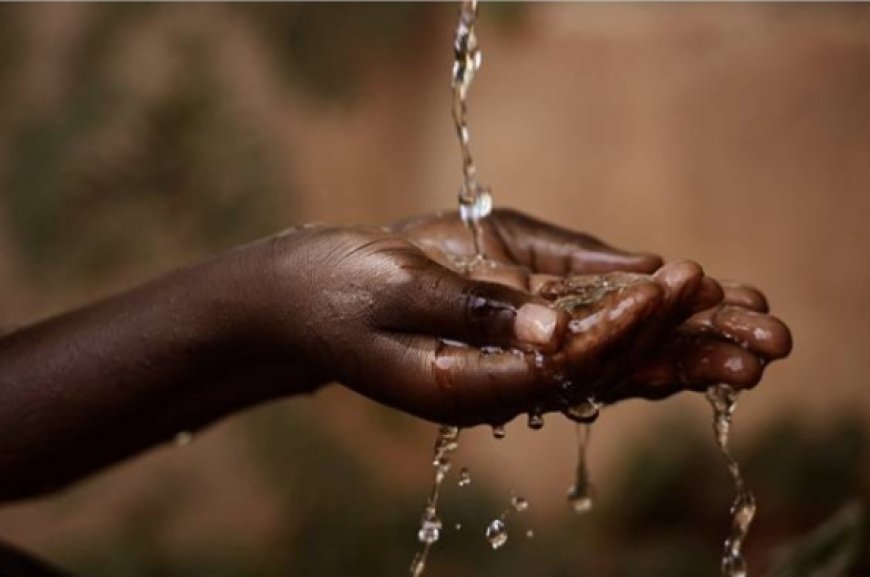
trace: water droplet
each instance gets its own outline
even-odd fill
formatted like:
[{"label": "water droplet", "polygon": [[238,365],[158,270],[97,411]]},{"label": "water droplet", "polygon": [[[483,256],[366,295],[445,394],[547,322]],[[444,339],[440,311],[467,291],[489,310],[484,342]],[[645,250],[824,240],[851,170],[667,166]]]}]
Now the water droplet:
[{"label": "water droplet", "polygon": [[580,491],[578,491],[576,487],[572,487],[569,491],[568,495],[568,499],[574,512],[578,514],[583,514],[592,510],[594,502],[590,494]]},{"label": "water droplet", "polygon": [[523,512],[529,509],[529,504],[528,500],[520,496],[515,495],[511,497],[511,505],[514,510],[518,512]]},{"label": "water droplet", "polygon": [[723,576],[726,577],[747,577],[748,573],[748,568],[742,555],[731,556],[727,555],[723,558],[721,567]]},{"label": "water droplet", "polygon": [[579,423],[589,423],[593,422],[598,418],[600,413],[601,404],[591,397],[586,400],[563,410],[563,414],[570,419]]},{"label": "water droplet", "polygon": [[535,350],[533,353],[534,360],[534,364],[536,368],[541,369],[545,366],[545,358],[543,354],[539,350]]},{"label": "water droplet", "polygon": [[534,531],[531,529],[530,529],[526,531],[526,536],[529,540],[530,539],[534,538]]},{"label": "water droplet", "polygon": [[455,523],[455,527],[454,525],[456,531],[460,531],[462,528],[462,524],[459,522]]},{"label": "water droplet", "polygon": [[440,537],[440,532],[442,527],[442,523],[433,510],[427,509],[422,518],[418,534],[418,539],[421,543],[430,544],[437,542]]},{"label": "water droplet", "polygon": [[505,438],[506,434],[505,427],[502,425],[492,426],[492,431],[493,437],[499,440]]},{"label": "water droplet", "polygon": [[486,537],[493,549],[498,549],[504,545],[508,539],[506,523],[500,518],[492,521],[486,529]]},{"label": "water droplet", "polygon": [[469,471],[467,467],[462,467],[459,473],[458,484],[459,487],[464,487],[468,486],[471,482],[471,476]]},{"label": "water droplet", "polygon": [[194,436],[192,432],[188,431],[181,431],[175,435],[173,442],[178,447],[183,447],[189,445],[193,440]]},{"label": "water droplet", "polygon": [[493,204],[490,192],[484,188],[480,188],[468,195],[464,189],[460,193],[461,197],[471,196],[473,200],[469,202],[464,201],[460,203],[460,216],[465,223],[469,225],[480,221],[491,213]]},{"label": "water droplet", "polygon": [[528,428],[535,430],[540,430],[544,425],[544,419],[539,409],[536,409],[528,414]]}]

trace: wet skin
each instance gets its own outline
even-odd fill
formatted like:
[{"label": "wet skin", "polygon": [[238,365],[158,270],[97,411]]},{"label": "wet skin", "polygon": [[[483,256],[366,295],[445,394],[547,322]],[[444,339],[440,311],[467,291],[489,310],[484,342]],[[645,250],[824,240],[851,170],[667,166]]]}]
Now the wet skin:
[{"label": "wet skin", "polygon": [[[335,381],[382,403],[433,421],[465,425],[502,422],[535,405],[557,410],[564,401],[564,379],[568,376],[583,394],[592,391],[607,402],[629,397],[657,398],[722,381],[743,389],[757,383],[767,362],[787,355],[791,346],[788,328],[769,314],[763,294],[746,286],[717,283],[691,262],[662,263],[658,257],[616,250],[589,236],[557,228],[512,211],[497,211],[485,222],[483,242],[491,263],[471,267],[470,277],[462,273],[471,251],[470,235],[454,215],[423,217],[385,228],[303,227],[242,247],[88,307],[40,323],[0,338],[0,499],[8,500],[45,493],[138,451],[256,403],[315,390]],[[623,278],[631,272],[631,284],[569,312],[553,307],[554,299],[572,290],[566,277],[595,274]]]}]

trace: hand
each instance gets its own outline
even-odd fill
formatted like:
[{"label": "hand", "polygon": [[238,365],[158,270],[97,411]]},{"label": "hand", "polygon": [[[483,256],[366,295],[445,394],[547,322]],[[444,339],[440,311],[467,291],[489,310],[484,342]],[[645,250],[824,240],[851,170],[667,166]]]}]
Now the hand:
[{"label": "hand", "polygon": [[[585,393],[601,402],[610,403],[629,397],[660,399],[685,389],[702,390],[716,383],[726,383],[737,389],[753,387],[760,380],[765,364],[789,354],[791,347],[791,337],[788,328],[779,320],[767,314],[766,297],[757,289],[733,283],[714,283],[710,278],[703,278],[699,266],[682,262],[682,274],[696,277],[685,285],[706,284],[687,305],[694,314],[675,328],[662,318],[649,322],[616,352],[610,367],[599,365],[593,374],[583,373],[583,364],[571,363],[570,356],[579,348],[581,357],[595,357],[588,349],[590,343],[601,350],[602,341],[589,338],[587,324],[596,317],[595,306],[610,296],[608,292],[623,291],[644,281],[639,275],[614,274],[595,276],[547,279],[533,289],[560,308],[573,308],[571,327],[576,325],[576,334],[567,339],[567,380],[586,382]],[[657,342],[649,346],[651,333]],[[561,401],[562,406],[571,403],[569,398]],[[667,265],[658,274],[674,265]]]},{"label": "hand", "polygon": [[[603,309],[619,310],[639,294],[645,295],[633,303],[632,315],[624,317],[622,331],[602,321],[594,330],[569,337],[570,359],[556,359],[567,368],[558,369],[575,379],[573,396],[594,392],[606,403],[630,397],[660,399],[685,389],[702,390],[719,381],[740,389],[755,386],[769,362],[789,355],[792,340],[786,325],[767,314],[767,300],[759,290],[731,282],[718,283],[705,275],[695,263],[671,263],[645,281],[658,281],[663,294],[660,301],[654,295],[656,288],[638,283],[642,279],[635,275],[631,292],[591,305],[583,314],[592,319],[601,318]],[[511,210],[496,211],[483,222],[483,244],[486,254],[497,261],[495,265],[474,267],[470,272],[470,277],[490,280],[538,294],[545,283],[563,283],[569,276],[611,273],[602,277],[587,277],[586,282],[609,277],[612,286],[626,281],[626,275],[616,272],[651,273],[661,266],[661,258],[647,253],[630,253],[615,249],[590,236],[561,229]],[[404,233],[434,259],[460,269],[474,252],[469,232],[454,214],[408,220],[392,228]],[[644,338],[640,338],[629,329],[645,319]],[[684,327],[673,328],[685,319]]]},{"label": "hand", "polygon": [[736,389],[752,388],[759,382],[766,366],[772,361],[786,357],[791,352],[792,341],[789,329],[782,321],[768,314],[767,298],[758,289],[742,284],[720,281],[724,293],[722,302],[691,317],[673,332],[670,339],[655,351],[619,386],[614,387],[607,396],[609,402],[628,397],[663,398],[685,389],[702,390],[716,383],[728,383]]},{"label": "hand", "polygon": [[640,355],[665,330],[674,328],[692,314],[720,301],[719,286],[692,263],[675,263],[594,305],[595,317],[580,339],[573,336],[567,353],[559,351],[569,318],[540,307],[547,302],[528,293],[539,274],[583,274],[622,270],[650,273],[661,265],[659,257],[616,250],[589,236],[566,231],[513,212],[498,211],[486,220],[483,237],[486,254],[499,260],[472,268],[470,278],[457,273],[472,255],[470,235],[456,216],[418,218],[386,229],[338,229],[314,228],[279,237],[273,242],[280,298],[271,315],[286,302],[304,303],[300,311],[291,311],[275,325],[279,340],[298,348],[326,379],[336,380],[374,399],[431,420],[461,424],[503,421],[558,393],[561,380],[553,376],[550,366],[539,366],[533,348],[560,358],[562,364],[597,381],[607,382],[619,360]]}]

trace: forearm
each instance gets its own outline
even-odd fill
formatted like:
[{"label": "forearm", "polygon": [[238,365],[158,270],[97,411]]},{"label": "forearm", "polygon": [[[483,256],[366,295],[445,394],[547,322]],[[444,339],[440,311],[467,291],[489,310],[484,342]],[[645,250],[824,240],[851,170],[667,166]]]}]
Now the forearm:
[{"label": "forearm", "polygon": [[257,251],[241,249],[220,260],[179,271],[144,286],[89,307],[19,331],[0,339],[0,501],[44,492],[172,436],[180,430],[192,430],[240,408],[292,391],[288,376],[307,380],[291,354],[281,356],[260,332],[255,307],[265,302],[261,257]]}]

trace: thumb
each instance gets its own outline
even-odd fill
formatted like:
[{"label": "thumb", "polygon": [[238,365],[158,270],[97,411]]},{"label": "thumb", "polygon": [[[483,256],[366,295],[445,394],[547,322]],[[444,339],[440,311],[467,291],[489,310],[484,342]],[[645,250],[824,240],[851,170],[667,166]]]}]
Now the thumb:
[{"label": "thumb", "polygon": [[394,308],[388,328],[418,333],[458,341],[477,346],[493,346],[528,350],[535,348],[547,353],[557,350],[569,319],[566,314],[550,307],[543,299],[502,284],[472,280],[433,262],[429,267],[416,271],[413,287],[400,311]]}]

